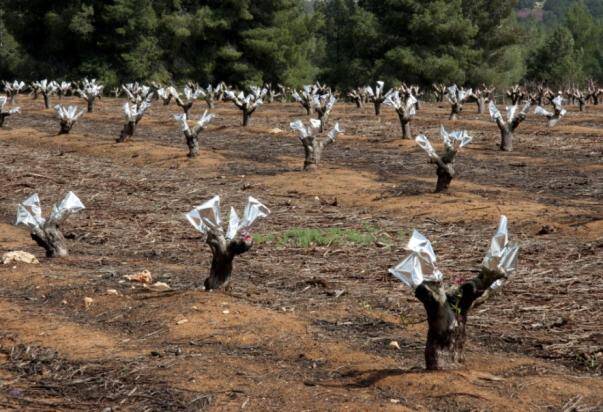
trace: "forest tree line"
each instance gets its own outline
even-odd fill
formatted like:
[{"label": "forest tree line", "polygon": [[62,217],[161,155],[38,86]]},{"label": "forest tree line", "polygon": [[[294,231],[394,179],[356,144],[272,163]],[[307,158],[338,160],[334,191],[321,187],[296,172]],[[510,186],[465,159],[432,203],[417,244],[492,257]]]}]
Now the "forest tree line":
[{"label": "forest tree line", "polygon": [[[603,0],[549,0],[542,2],[527,0],[131,0],[0,0],[0,79],[34,80],[43,78],[62,79],[97,78],[109,87],[128,81],[149,81],[181,83],[190,79],[203,84],[221,81],[240,86],[270,82],[296,87],[318,80],[343,89],[365,84],[381,79],[391,83],[408,82],[425,86],[437,82],[474,86],[484,83],[505,87],[518,82],[544,82],[551,86],[574,84],[580,85],[590,78],[603,83]],[[543,8],[544,19],[517,18],[517,9]]]}]

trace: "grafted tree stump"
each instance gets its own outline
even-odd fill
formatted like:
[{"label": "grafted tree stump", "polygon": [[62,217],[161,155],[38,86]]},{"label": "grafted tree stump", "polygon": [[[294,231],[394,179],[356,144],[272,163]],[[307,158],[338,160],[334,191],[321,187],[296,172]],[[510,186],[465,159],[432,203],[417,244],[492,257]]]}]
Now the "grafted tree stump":
[{"label": "grafted tree stump", "polygon": [[87,111],[88,113],[92,113],[94,108],[94,104],[95,98],[93,97],[88,99],[87,100]]},{"label": "grafted tree stump", "polygon": [[449,120],[456,120],[458,119],[458,115],[462,112],[463,104],[459,102],[453,102],[455,103],[451,103],[451,114],[450,112]]},{"label": "grafted tree stump", "polygon": [[300,140],[304,146],[305,156],[303,171],[313,171],[317,169],[322,157],[323,152],[325,147],[332,143],[334,140],[328,137],[324,139],[319,139],[313,136],[309,136]]},{"label": "grafted tree stump", "polygon": [[124,125],[120,133],[120,135],[116,140],[117,143],[121,143],[126,141],[129,138],[133,136],[138,122],[136,121],[129,121],[124,124]]},{"label": "grafted tree stump", "polygon": [[526,112],[530,106],[526,106],[516,117],[509,121],[504,121],[501,116],[495,120],[497,124],[501,133],[501,140],[499,148],[503,151],[513,151],[513,136],[514,130],[518,127],[521,122],[525,120],[527,116]]},{"label": "grafted tree stump", "polygon": [[57,225],[50,222],[47,222],[42,226],[32,229],[31,237],[37,244],[45,249],[47,257],[63,257],[68,255],[68,252],[65,238]]},{"label": "grafted tree stump", "polygon": [[58,134],[60,135],[65,134],[69,134],[70,130],[72,129],[74,122],[66,120],[61,120],[60,123],[60,130]]},{"label": "grafted tree stump", "polygon": [[476,300],[486,294],[492,284],[497,280],[503,278],[502,274],[482,268],[480,274],[471,280],[450,291],[446,291],[440,282],[424,282],[416,288],[415,295],[424,305],[428,320],[428,331],[425,352],[426,369],[431,370],[444,370],[457,368],[464,360],[464,349],[466,338],[466,324],[468,315]]},{"label": "grafted tree stump", "polygon": [[451,150],[447,147],[445,154],[437,159],[433,160],[437,165],[436,173],[438,177],[436,184],[435,192],[438,193],[446,191],[455,175],[454,165],[454,161],[457,153],[455,150]]},{"label": "grafted tree stump", "polygon": [[412,137],[411,129],[410,124],[412,117],[406,115],[401,113],[398,113],[398,115],[402,130],[402,138],[405,139],[411,139]]},{"label": "grafted tree stump", "polygon": [[0,112],[0,127],[2,127],[4,123],[6,117],[10,116],[10,113],[6,112],[2,112],[1,114]]},{"label": "grafted tree stump", "polygon": [[206,290],[213,290],[228,286],[232,273],[234,257],[244,253],[251,249],[253,242],[252,237],[247,235],[237,239],[227,240],[223,234],[217,234],[210,231],[208,234],[206,243],[208,244],[212,252],[212,261],[209,276],[205,281],[204,284]]}]

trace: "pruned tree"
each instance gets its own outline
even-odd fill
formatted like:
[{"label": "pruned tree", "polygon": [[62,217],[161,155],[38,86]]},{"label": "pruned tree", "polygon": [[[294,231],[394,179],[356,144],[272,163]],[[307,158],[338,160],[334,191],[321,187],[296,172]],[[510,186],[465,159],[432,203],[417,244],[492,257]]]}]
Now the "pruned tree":
[{"label": "pruned tree", "polygon": [[389,94],[393,93],[393,89],[388,90],[388,92],[384,92],[384,81],[377,81],[377,84],[374,89],[374,91],[372,87],[368,86],[365,87],[365,92],[372,103],[373,103],[376,116],[379,116],[382,103],[383,103]]},{"label": "pruned tree", "polygon": [[312,104],[313,109],[316,114],[318,119],[320,122],[320,132],[322,133],[327,125],[330,114],[337,100],[334,95],[329,93],[330,94],[318,95],[314,95],[313,99]]},{"label": "pruned tree", "polygon": [[317,91],[313,88],[316,86],[309,85],[305,85],[301,91],[294,90],[292,93],[292,98],[297,102],[305,109],[308,116],[311,115],[313,98],[317,95]]},{"label": "pruned tree", "polygon": [[416,102],[415,103],[415,107],[416,111],[420,111],[420,102],[419,98],[424,95],[424,93],[420,88],[418,85],[414,85],[406,86],[403,82],[401,89],[405,87],[407,87],[415,98]]},{"label": "pruned tree", "polygon": [[121,95],[122,89],[118,87],[114,88],[113,88],[111,92],[114,98],[118,98]]},{"label": "pruned tree", "polygon": [[72,91],[72,86],[73,86],[71,82],[61,81],[61,82],[56,84],[58,84],[57,94],[59,97],[60,100],[64,97],[69,95]]},{"label": "pruned tree", "polygon": [[139,84],[137,81],[133,83],[129,83],[122,85],[122,90],[126,95],[129,101],[134,104],[140,104],[144,101],[150,102],[153,96],[153,90],[148,86],[143,84]]},{"label": "pruned tree", "polygon": [[82,82],[81,87],[76,90],[76,93],[86,101],[87,105],[87,112],[92,114],[94,106],[95,99],[101,99],[104,86],[97,83],[96,79],[88,80],[86,77]]},{"label": "pruned tree", "polygon": [[172,86],[167,86],[169,87],[159,87],[156,92],[158,98],[162,100],[163,104],[165,106],[169,105],[172,99],[177,93],[176,89]]},{"label": "pruned tree", "polygon": [[583,112],[586,106],[587,98],[588,98],[587,91],[586,93],[576,87],[573,87],[568,90],[568,95],[573,101],[573,103],[577,102],[579,109],[580,112]]},{"label": "pruned tree", "polygon": [[34,91],[34,99],[38,94],[42,94],[44,101],[45,109],[50,109],[50,99],[51,95],[55,93],[58,89],[58,84],[54,81],[50,81],[50,83],[47,79],[43,79],[45,80],[37,81],[32,83],[32,87]]},{"label": "pruned tree", "polygon": [[215,87],[216,95],[215,100],[218,101],[224,101],[226,96],[227,91],[232,90],[232,88],[223,81],[222,81]]},{"label": "pruned tree", "polygon": [[478,114],[484,114],[486,105],[490,100],[493,100],[493,94],[496,88],[493,86],[489,87],[482,83],[482,86],[476,89],[473,94],[474,95],[478,110]]},{"label": "pruned tree", "polygon": [[436,99],[437,102],[443,102],[445,97],[448,92],[448,89],[445,84],[441,84],[433,83],[432,86]]},{"label": "pruned tree", "polygon": [[64,134],[69,134],[72,128],[75,123],[84,113],[84,111],[79,109],[77,106],[71,106],[65,107],[59,104],[54,107],[60,122],[60,128],[59,135]]},{"label": "pruned tree", "polygon": [[404,85],[399,90],[389,94],[384,103],[394,109],[398,115],[402,131],[402,139],[410,139],[412,136],[410,125],[411,120],[416,116],[416,104],[417,100],[413,94],[411,88]]},{"label": "pruned tree", "polygon": [[553,101],[553,112],[550,112],[540,106],[536,106],[534,113],[542,116],[546,117],[548,121],[548,127],[554,127],[559,121],[567,112],[563,107],[563,100],[562,96],[557,96]]},{"label": "pruned tree", "polygon": [[234,103],[236,107],[242,111],[243,117],[243,125],[244,127],[248,126],[251,116],[255,111],[259,107],[263,104],[263,98],[266,93],[266,89],[260,89],[256,87],[251,87],[252,92],[247,95],[242,91],[237,94],[230,90],[226,92],[226,98]]},{"label": "pruned tree", "polygon": [[177,105],[182,108],[182,109],[187,116],[194,103],[197,98],[203,94],[200,88],[194,87],[194,88],[187,84],[184,88],[182,94],[176,93],[174,96]]},{"label": "pruned tree", "polygon": [[9,109],[5,109],[5,106],[8,100],[9,99],[5,96],[0,96],[0,127],[3,127],[6,118],[14,114],[20,113],[21,112],[20,107],[16,107]]},{"label": "pruned tree", "polygon": [[310,126],[306,127],[301,120],[297,120],[289,124],[291,129],[299,132],[299,138],[304,148],[305,156],[303,171],[312,171],[317,169],[322,157],[325,147],[331,144],[335,141],[337,135],[343,132],[337,121],[334,126],[327,134],[325,138],[319,138],[317,135],[321,127],[321,122],[316,119],[310,119]]},{"label": "pruned tree", "polygon": [[399,264],[388,271],[412,290],[415,296],[424,306],[427,315],[428,329],[425,350],[426,370],[445,370],[457,368],[464,362],[464,350],[466,339],[466,323],[471,309],[485,302],[491,294],[502,286],[504,282],[515,272],[519,247],[516,243],[508,241],[507,217],[501,216],[498,228],[491,242],[490,247],[482,262],[479,274],[470,280],[464,281],[459,285],[447,287],[443,282],[443,273],[438,269],[436,255],[429,240],[415,229],[406,248],[412,253]]},{"label": "pruned tree", "polygon": [[23,225],[30,229],[32,238],[37,244],[45,249],[47,257],[63,257],[68,255],[67,242],[59,227],[67,217],[86,208],[78,197],[72,192],[68,192],[64,199],[59,203],[53,206],[51,214],[47,220],[42,217],[42,211],[38,195],[34,194],[18,205],[17,214],[16,225]]},{"label": "pruned tree", "polygon": [[192,210],[185,216],[195,229],[206,235],[206,242],[212,251],[212,261],[208,278],[204,282],[204,287],[206,291],[227,287],[231,281],[234,257],[250,250],[253,244],[253,239],[250,233],[250,228],[257,219],[266,217],[270,214],[270,210],[258,200],[250,196],[241,220],[234,208],[230,208],[229,225],[225,234],[223,229],[220,206],[220,196],[216,196]]},{"label": "pruned tree", "polygon": [[288,97],[291,93],[291,89],[287,87],[282,84],[278,83],[277,87],[279,94],[278,99],[281,103],[287,101]]},{"label": "pruned tree", "polygon": [[357,108],[362,108],[364,103],[366,99],[366,92],[365,88],[357,88],[348,92],[347,95],[352,101],[356,104]]},{"label": "pruned tree", "polygon": [[593,105],[598,105],[600,97],[603,96],[603,88],[598,87],[598,86],[592,79],[588,81],[587,95],[587,99],[591,100]]},{"label": "pruned tree", "polygon": [[517,104],[506,108],[507,112],[507,119],[505,120],[493,101],[490,101],[489,106],[489,112],[492,120],[495,121],[501,133],[501,138],[500,149],[504,151],[513,151],[513,134],[515,130],[527,117],[528,112],[531,105],[530,101],[526,101],[522,110],[520,112]]},{"label": "pruned tree", "polygon": [[435,192],[439,193],[447,190],[452,180],[456,174],[454,167],[454,163],[458,152],[472,141],[472,137],[465,131],[456,131],[449,133],[441,125],[440,132],[444,145],[444,152],[440,155],[438,155],[426,136],[421,134],[415,138],[416,143],[425,150],[429,157],[431,162],[437,165],[436,173],[438,177]]},{"label": "pruned tree", "polygon": [[124,115],[126,121],[119,136],[116,140],[117,143],[125,142],[128,138],[133,136],[137,126],[144,114],[148,109],[151,105],[150,100],[144,100],[137,104],[125,103],[123,107]]},{"label": "pruned tree", "polygon": [[508,98],[510,98],[513,106],[518,104],[519,102],[524,100],[527,97],[525,89],[518,85],[514,85],[506,91],[506,94]]},{"label": "pruned tree", "polygon": [[[529,93],[529,97],[532,104],[535,105],[541,106],[548,95],[549,96],[551,92],[549,88],[544,86],[543,84],[539,84],[534,87],[531,93]],[[523,98],[520,94],[518,102]],[[519,87],[518,85],[514,87]]]},{"label": "pruned tree", "polygon": [[9,100],[10,104],[14,104],[16,101],[16,97],[20,92],[26,88],[26,84],[22,81],[15,80],[11,83],[3,80],[4,90],[6,96]]},{"label": "pruned tree", "polygon": [[219,96],[222,92],[222,88],[226,86],[224,82],[218,84],[215,88],[210,84],[205,88],[200,88],[200,95],[202,99],[206,102],[208,109],[213,109],[215,105],[215,101],[220,100]]},{"label": "pruned tree", "polygon": [[451,105],[451,112],[448,120],[457,120],[459,115],[462,111],[464,103],[474,96],[472,89],[468,89],[460,88],[455,84],[451,85],[453,86],[448,87],[447,97]]},{"label": "pruned tree", "polygon": [[266,95],[268,103],[273,103],[280,95],[279,91],[273,87],[272,83],[267,83],[263,86],[267,91]]},{"label": "pruned tree", "polygon": [[189,127],[186,113],[174,115],[174,117],[181,127],[181,131],[184,133],[189,150],[188,157],[193,158],[198,156],[199,146],[198,141],[198,137],[201,131],[205,129],[207,124],[214,118],[214,114],[208,114],[207,109],[192,129]]}]

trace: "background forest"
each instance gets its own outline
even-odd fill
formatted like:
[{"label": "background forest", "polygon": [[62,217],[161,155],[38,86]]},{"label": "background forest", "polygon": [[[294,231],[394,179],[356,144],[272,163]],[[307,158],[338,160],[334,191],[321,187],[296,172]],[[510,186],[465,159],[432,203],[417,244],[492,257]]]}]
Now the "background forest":
[{"label": "background forest", "polygon": [[110,87],[124,81],[140,80],[178,83],[190,79],[203,83],[221,81],[241,86],[268,82],[299,86],[317,79],[340,88],[352,87],[382,79],[393,83],[403,81],[427,85],[435,81],[473,86],[486,83],[503,87],[521,81],[543,81],[551,85],[581,83],[591,78],[603,82],[603,0],[550,0],[538,2],[530,0],[225,0],[0,0],[0,79],[68,79],[94,76]]}]

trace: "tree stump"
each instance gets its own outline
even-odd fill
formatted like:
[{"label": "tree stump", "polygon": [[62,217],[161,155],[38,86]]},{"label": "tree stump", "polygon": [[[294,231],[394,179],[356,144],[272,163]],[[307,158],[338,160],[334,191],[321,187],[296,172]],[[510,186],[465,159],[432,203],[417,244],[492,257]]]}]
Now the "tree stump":
[{"label": "tree stump", "polygon": [[219,234],[209,231],[206,242],[212,251],[212,261],[210,269],[209,277],[205,280],[204,285],[206,290],[212,290],[227,287],[230,281],[233,267],[233,261],[235,256],[242,254],[250,250],[253,244],[253,239],[249,236],[244,236],[238,239],[228,240],[220,232]]}]

